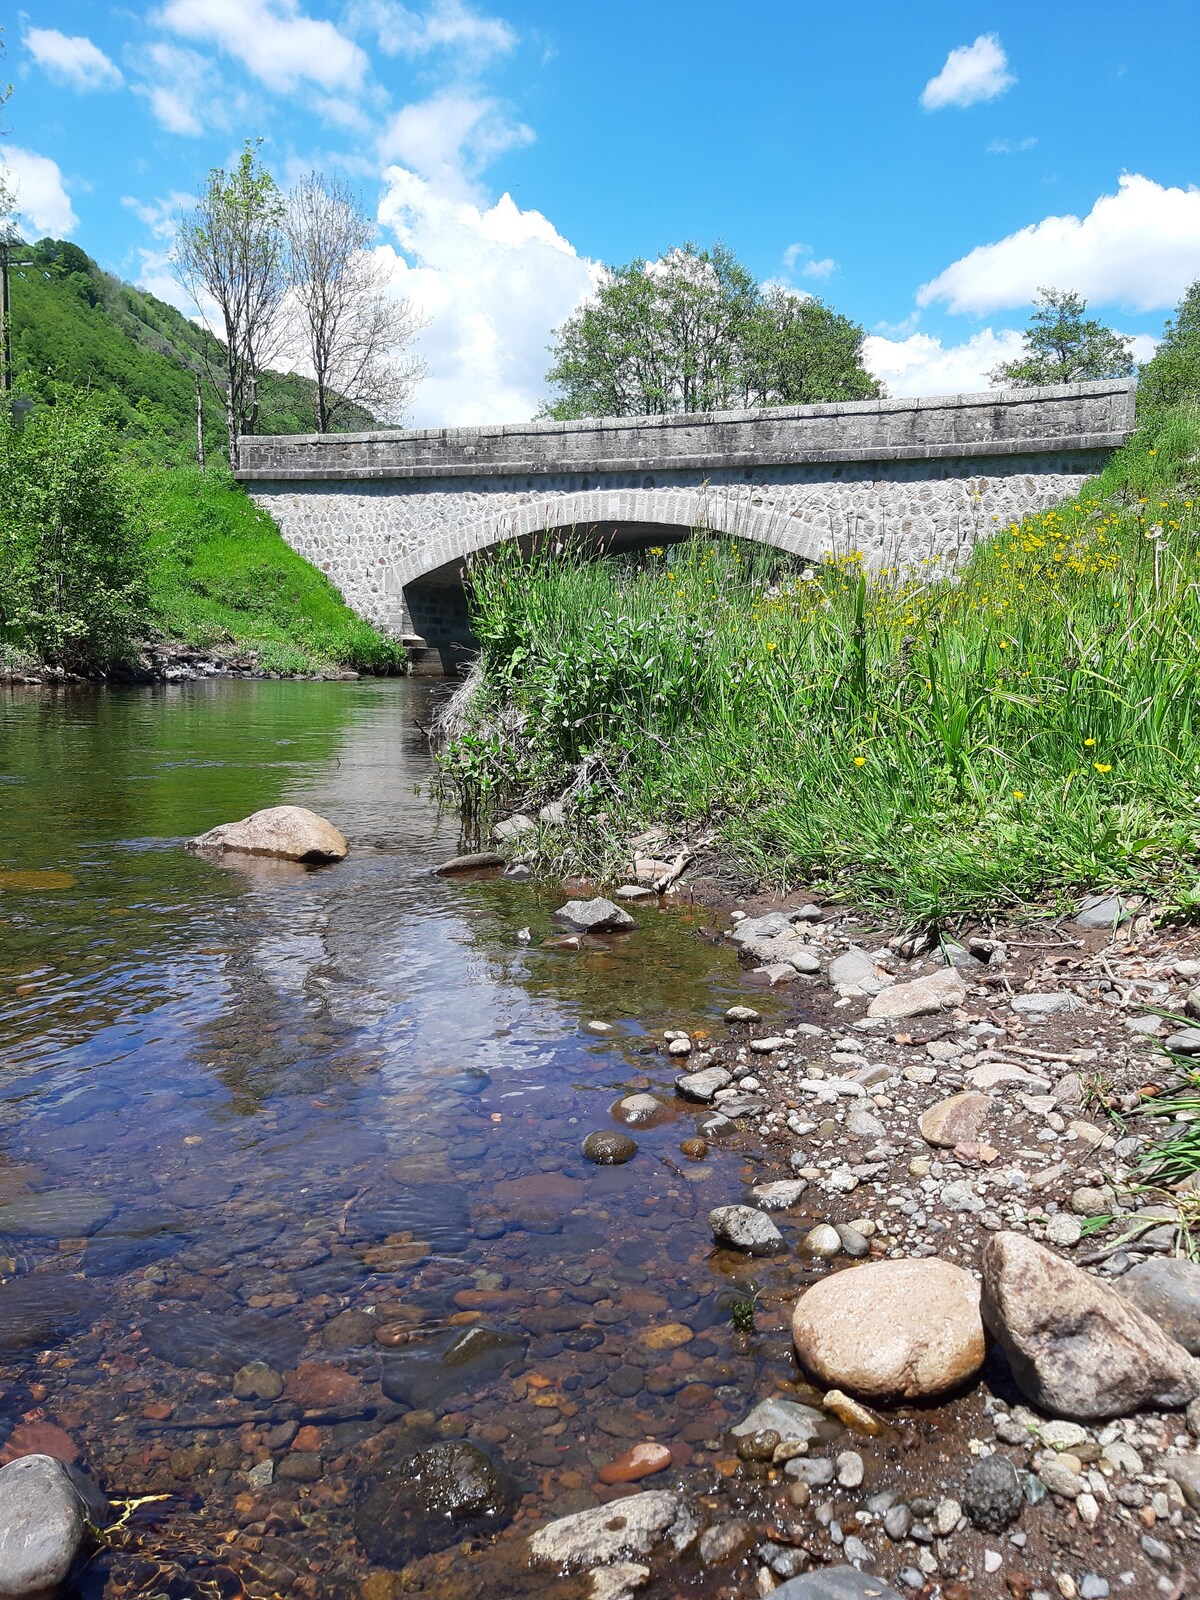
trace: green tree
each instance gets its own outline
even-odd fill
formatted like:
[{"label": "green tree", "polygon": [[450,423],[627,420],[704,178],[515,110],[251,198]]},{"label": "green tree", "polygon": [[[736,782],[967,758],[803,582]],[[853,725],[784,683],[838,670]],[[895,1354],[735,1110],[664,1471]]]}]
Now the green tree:
[{"label": "green tree", "polygon": [[604,271],[595,296],[556,331],[548,380],[560,393],[544,413],[559,419],[593,416],[652,415],[874,395],[881,390],[861,365],[862,329],[815,301],[777,287],[765,291],[720,242],[710,252],[688,243],[651,262],[641,259]]},{"label": "green tree", "polygon": [[210,364],[209,377],[224,398],[229,462],[236,469],[240,434],[254,432],[259,410],[258,380],[281,333],[281,311],[288,286],[283,198],[259,156],[260,140],[247,140],[233,172],[212,168],[198,206],[179,223],[174,263],[177,277],[204,314],[207,304],[215,304],[221,325],[218,335],[222,343],[223,373]]},{"label": "green tree", "polygon": [[1141,370],[1138,396],[1140,404],[1163,408],[1185,402],[1200,403],[1200,279],[1187,289],[1177,307],[1174,318],[1166,323],[1163,337],[1153,357]]},{"label": "green tree", "polygon": [[883,393],[881,384],[867,372],[862,362],[863,328],[835,311],[817,297],[796,294],[776,284],[761,295],[744,333],[744,403],[748,406],[793,405],[874,398]]},{"label": "green tree", "polygon": [[146,606],[145,537],[129,470],[123,460],[109,406],[102,398],[63,392],[57,404],[37,409],[20,429],[0,425],[0,638],[48,663],[83,672],[104,666],[129,654]]},{"label": "green tree", "polygon": [[1133,375],[1135,367],[1131,341],[1096,319],[1086,318],[1086,300],[1072,292],[1043,287],[1038,291],[1034,310],[1024,336],[1024,352],[1018,360],[998,365],[989,375],[989,382],[999,386],[1032,387]]}]

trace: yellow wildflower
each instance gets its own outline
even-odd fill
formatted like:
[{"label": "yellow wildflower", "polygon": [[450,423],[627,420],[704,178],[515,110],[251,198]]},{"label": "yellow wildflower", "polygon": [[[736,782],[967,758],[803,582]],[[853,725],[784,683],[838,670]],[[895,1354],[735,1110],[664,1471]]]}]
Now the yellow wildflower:
[{"label": "yellow wildflower", "polygon": [[1096,772],[1103,774],[1110,772],[1112,768],[1111,764],[1098,762],[1093,763]]}]

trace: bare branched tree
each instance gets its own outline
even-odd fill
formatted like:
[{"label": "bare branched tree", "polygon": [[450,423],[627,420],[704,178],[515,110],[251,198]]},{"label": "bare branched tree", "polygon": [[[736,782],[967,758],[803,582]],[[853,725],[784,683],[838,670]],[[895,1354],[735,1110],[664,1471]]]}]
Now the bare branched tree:
[{"label": "bare branched tree", "polygon": [[425,370],[424,363],[412,354],[412,341],[425,324],[408,299],[389,293],[387,269],[371,251],[376,228],[344,181],[312,173],[290,191],[285,216],[295,337],[315,380],[317,432],[329,432],[349,407],[361,407],[384,420],[398,421]]},{"label": "bare branched tree", "polygon": [[238,164],[232,172],[213,168],[198,206],[180,221],[173,264],[176,276],[204,314],[209,303],[216,303],[222,329],[209,328],[223,344],[223,372],[209,364],[209,376],[225,403],[230,466],[238,465],[239,435],[254,432],[258,412],[257,383],[259,374],[268,364],[281,332],[281,312],[288,287],[283,198],[259,158],[260,141],[247,140]]}]

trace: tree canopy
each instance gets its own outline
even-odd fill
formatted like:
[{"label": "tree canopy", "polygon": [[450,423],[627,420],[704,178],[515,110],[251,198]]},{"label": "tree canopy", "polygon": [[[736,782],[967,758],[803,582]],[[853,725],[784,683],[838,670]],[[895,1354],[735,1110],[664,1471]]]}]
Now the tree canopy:
[{"label": "tree canopy", "polygon": [[1029,387],[1129,376],[1136,370],[1130,340],[1096,319],[1086,317],[1087,302],[1076,293],[1043,287],[1038,292],[1033,313],[1024,335],[1024,349],[1020,359],[997,366],[988,376],[993,385]]},{"label": "tree canopy", "polygon": [[1200,279],[1191,284],[1177,306],[1174,318],[1166,322],[1163,337],[1152,359],[1142,368],[1139,385],[1139,404],[1165,408],[1182,402],[1200,402]]},{"label": "tree canopy", "polygon": [[556,331],[548,380],[559,392],[544,414],[560,419],[594,416],[646,415],[872,398],[883,390],[862,364],[864,329],[816,299],[777,285],[761,286],[728,248],[718,243],[709,251],[687,242],[652,262],[642,259],[604,271],[595,295]]}]

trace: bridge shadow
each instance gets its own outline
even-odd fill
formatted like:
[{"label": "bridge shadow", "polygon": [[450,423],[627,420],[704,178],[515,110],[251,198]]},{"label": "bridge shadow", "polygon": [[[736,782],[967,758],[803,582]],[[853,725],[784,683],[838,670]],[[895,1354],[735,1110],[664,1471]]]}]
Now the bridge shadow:
[{"label": "bridge shadow", "polygon": [[[424,649],[414,652],[413,671],[419,675],[458,676],[467,671],[477,652],[478,643],[472,630],[465,583],[466,561],[458,557],[406,584],[404,594],[414,633],[424,641]],[[526,552],[553,540],[569,540],[573,551],[591,552],[597,557],[630,554],[684,541],[695,531],[672,523],[626,522],[556,528],[510,541]]]}]

